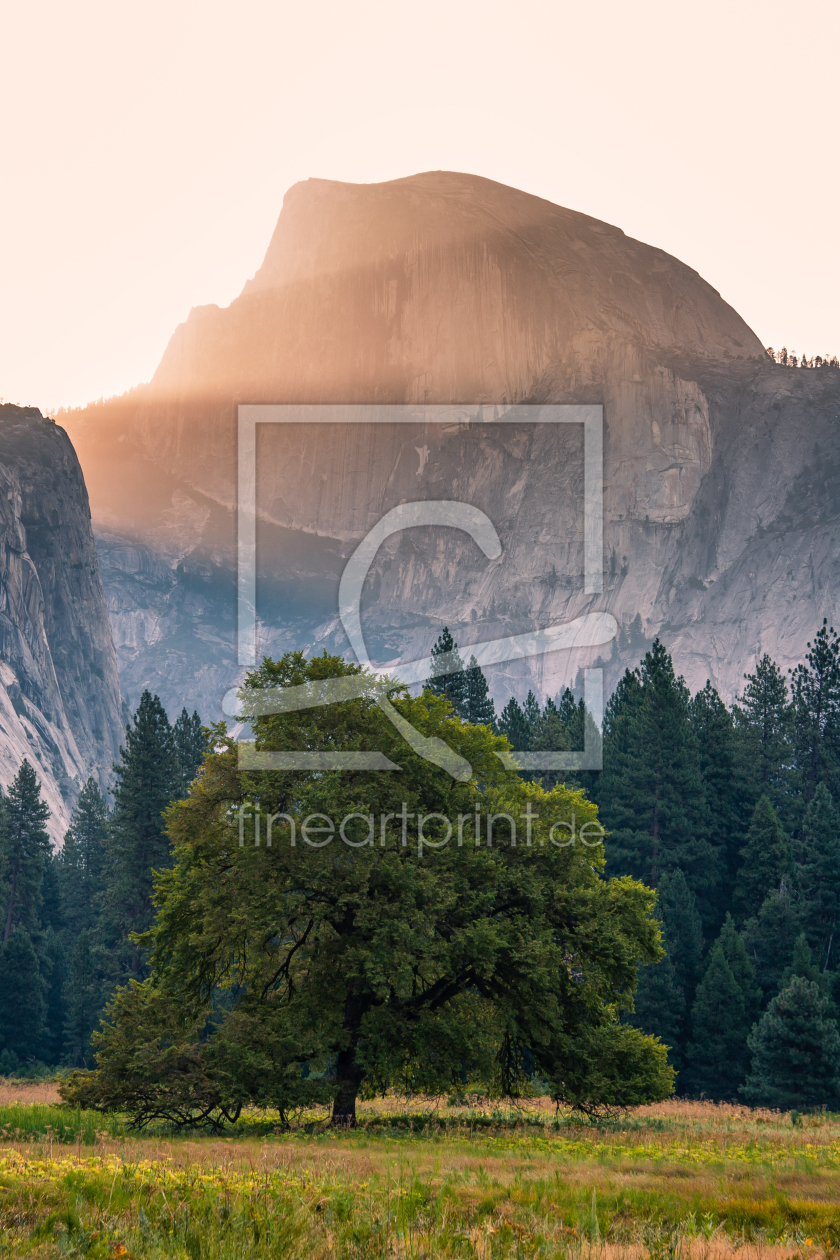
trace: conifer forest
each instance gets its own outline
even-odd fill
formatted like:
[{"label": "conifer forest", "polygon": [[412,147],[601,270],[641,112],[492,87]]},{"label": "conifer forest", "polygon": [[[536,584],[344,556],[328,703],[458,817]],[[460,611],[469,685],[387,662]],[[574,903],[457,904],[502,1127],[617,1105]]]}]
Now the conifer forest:
[{"label": "conifer forest", "polygon": [[[628,877],[657,892],[652,918],[661,933],[661,951],[638,956],[638,983],[622,1023],[661,1040],[680,1095],[797,1111],[840,1107],[840,636],[826,623],[804,648],[802,662],[786,677],[769,655],[762,656],[730,707],[709,684],[692,696],[660,640],[651,645],[635,670],[627,670],[607,705],[603,729],[603,770],[564,775],[519,773],[523,786],[551,793],[558,779],[596,805],[604,829],[605,877]],[[0,1073],[93,1068],[98,1026],[116,993],[149,977],[156,911],[155,876],[174,867],[170,804],[187,798],[221,737],[184,710],[172,724],[157,697],[145,692],[126,730],[110,799],[91,778],[81,793],[62,847],[53,852],[45,828],[48,816],[33,767],[25,760],[0,805],[3,917],[0,951]],[[530,691],[523,704],[511,699],[497,716],[484,675],[473,658],[463,661],[447,627],[432,653],[433,668],[422,697],[453,725],[482,728],[520,751],[579,749],[587,716],[583,702],[568,689],[542,707]],[[532,1050],[522,1044],[508,1083],[535,1070]],[[265,662],[262,684],[281,667]]]}]

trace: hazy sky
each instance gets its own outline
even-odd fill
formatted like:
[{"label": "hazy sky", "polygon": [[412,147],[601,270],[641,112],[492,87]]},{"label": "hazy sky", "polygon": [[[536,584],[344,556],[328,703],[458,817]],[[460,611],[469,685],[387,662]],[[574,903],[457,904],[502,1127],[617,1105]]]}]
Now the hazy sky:
[{"label": "hazy sky", "polygon": [[666,249],[700,272],[738,310],[765,343],[813,353],[840,353],[840,264],[837,245],[840,6],[833,0],[778,1],[582,0],[566,3],[425,2],[285,3],[166,0],[42,3],[30,1],[0,9],[0,397],[50,408],[107,396],[150,377],[172,332],[194,304],[230,302],[260,263],[289,185],[309,175],[358,182],[381,181],[431,169],[468,171],[499,180],[616,224],[631,235]]}]

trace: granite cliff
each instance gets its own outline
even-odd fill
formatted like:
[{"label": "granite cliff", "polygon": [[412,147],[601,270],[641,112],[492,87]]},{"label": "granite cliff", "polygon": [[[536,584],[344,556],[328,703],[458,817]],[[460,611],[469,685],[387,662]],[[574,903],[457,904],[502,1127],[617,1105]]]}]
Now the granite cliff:
[{"label": "granite cliff", "polygon": [[[367,590],[367,626],[373,652],[382,660],[427,650],[444,621],[463,644],[567,619],[588,608],[606,608],[623,627],[608,664],[608,683],[659,633],[694,688],[710,677],[730,699],[760,651],[792,665],[824,616],[840,621],[840,372],[791,370],[771,363],[755,333],[697,273],[662,251],[627,237],[617,228],[476,176],[436,172],[373,186],[309,180],[290,189],[262,267],[228,308],[201,307],[175,332],[152,382],[115,401],[67,418],[89,486],[124,689],[133,703],[144,685],[159,691],[170,710],[187,702],[211,718],[233,677],[236,405],[244,402],[409,403],[465,405],[449,430],[429,427],[421,442],[325,428],[319,436],[272,432],[262,443],[258,479],[263,561],[261,614],[266,648],[345,644],[336,621],[335,588],[343,560],[384,509],[415,491],[485,503],[503,539],[503,560],[491,566],[463,537],[406,539],[382,550]],[[604,593],[585,598],[580,581],[582,454],[578,437],[475,423],[514,415],[517,403],[601,403],[605,409]],[[498,702],[533,685],[542,695],[555,691],[578,662],[558,657],[496,670],[491,680]],[[343,491],[329,496],[314,492],[324,482]]]},{"label": "granite cliff", "polygon": [[93,538],[88,500],[81,468],[65,431],[34,409],[4,405],[0,407],[0,783],[7,788],[25,756],[35,768],[52,815],[51,833],[55,841],[63,838],[72,804],[90,774],[107,787],[122,735],[120,693],[115,654]]}]

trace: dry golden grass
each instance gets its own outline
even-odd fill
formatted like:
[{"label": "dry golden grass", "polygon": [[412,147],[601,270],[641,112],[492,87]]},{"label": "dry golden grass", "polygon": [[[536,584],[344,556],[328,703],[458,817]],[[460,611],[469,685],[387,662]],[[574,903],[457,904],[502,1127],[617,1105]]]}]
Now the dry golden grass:
[{"label": "dry golden grass", "polygon": [[[389,1097],[362,1104],[358,1131],[335,1133],[314,1117],[287,1133],[270,1117],[251,1112],[228,1135],[124,1135],[112,1123],[110,1138],[96,1120],[58,1144],[55,1129],[8,1130],[0,1151],[3,1212],[23,1255],[100,1254],[98,1241],[86,1253],[68,1225],[75,1211],[85,1237],[108,1240],[107,1260],[124,1244],[127,1255],[192,1257],[186,1221],[201,1222],[200,1254],[217,1257],[285,1255],[291,1260],[371,1256],[512,1258],[536,1256],[570,1260],[730,1260],[801,1260],[840,1252],[840,1116],[820,1115],[793,1126],[790,1116],[732,1106],[677,1101],[638,1109],[620,1119],[594,1126],[559,1117],[548,1100],[536,1099],[515,1110],[490,1103],[470,1108],[449,1106],[445,1100]],[[281,1219],[290,1232],[282,1246],[270,1232]],[[235,1227],[211,1205],[223,1202]]]},{"label": "dry golden grass", "polygon": [[53,1082],[32,1082],[11,1080],[0,1078],[0,1106],[40,1104],[49,1105],[58,1105],[61,1101],[58,1092],[57,1084]]}]

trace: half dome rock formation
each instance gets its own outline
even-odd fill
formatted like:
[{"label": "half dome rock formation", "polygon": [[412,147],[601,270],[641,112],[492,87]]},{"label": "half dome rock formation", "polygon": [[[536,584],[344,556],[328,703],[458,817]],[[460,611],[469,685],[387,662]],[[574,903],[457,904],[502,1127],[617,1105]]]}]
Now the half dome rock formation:
[{"label": "half dome rock formation", "polygon": [[[785,665],[795,662],[823,616],[837,619],[840,372],[791,370],[772,363],[754,333],[710,285],[680,261],[587,216],[477,177],[437,171],[374,186],[309,180],[290,189],[262,267],[228,308],[198,307],[175,332],[150,385],[68,419],[88,481],[125,690],[133,701],[143,685],[158,689],[170,709],[194,702],[209,719],[236,673],[233,646],[237,403],[379,403],[484,405],[499,419],[522,403],[599,403],[604,409],[604,592],[585,598],[579,577],[581,449],[573,434],[475,433],[406,440],[404,455],[372,427],[356,435],[272,433],[260,449],[258,498],[264,549],[262,608],[267,648],[344,644],[336,622],[335,585],[345,557],[392,500],[404,460],[420,460],[424,497],[486,499],[502,539],[505,561],[491,568],[468,542],[430,537],[384,550],[370,579],[368,616],[381,660],[423,654],[446,622],[462,645],[569,619],[587,608],[609,610],[622,628],[608,665],[608,686],[657,633],[693,687],[710,677],[730,699],[760,652],[769,651]],[[546,657],[495,672],[490,681],[499,702],[532,686],[544,696],[568,680],[569,661]],[[316,479],[345,486],[345,494],[312,496]]]},{"label": "half dome rock formation", "polygon": [[35,409],[1,405],[0,410],[0,784],[7,788],[25,757],[34,766],[52,816],[50,828],[54,842],[63,838],[75,798],[90,774],[106,787],[118,752],[122,732],[120,695],[116,660],[92,532],[87,493],[78,460],[65,431]]}]

